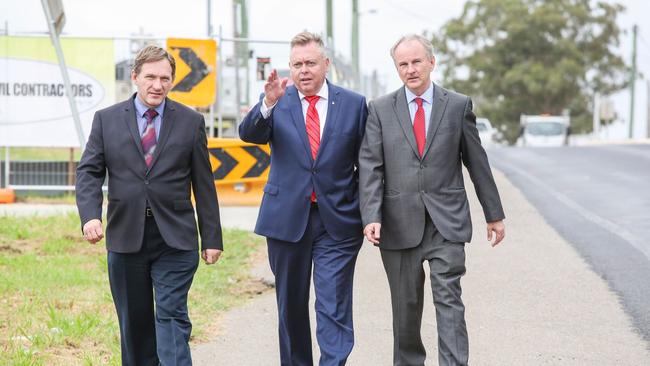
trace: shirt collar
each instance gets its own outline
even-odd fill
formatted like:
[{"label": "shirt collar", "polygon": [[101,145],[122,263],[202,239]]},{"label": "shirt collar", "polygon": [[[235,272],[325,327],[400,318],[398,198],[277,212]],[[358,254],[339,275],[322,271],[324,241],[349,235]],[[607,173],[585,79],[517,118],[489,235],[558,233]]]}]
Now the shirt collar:
[{"label": "shirt collar", "polygon": [[[433,104],[433,84],[434,83],[430,84],[428,89],[420,96],[423,100],[431,105]],[[405,87],[405,91],[406,95],[407,103],[409,103],[413,102],[416,97],[419,97],[416,95],[407,87]]]},{"label": "shirt collar", "polygon": [[[327,100],[329,95],[329,91],[327,79],[326,79],[321,87],[321,88],[318,93],[315,94],[321,98],[319,99],[322,99]],[[305,96],[304,94],[299,91],[298,90],[299,97],[301,101],[304,100]]]},{"label": "shirt collar", "polygon": [[[149,109],[139,98],[136,93],[135,99],[134,97],[134,102],[137,114],[139,118],[143,117],[144,113]],[[162,120],[164,108],[165,106],[166,100],[164,100],[161,104],[154,108]]]}]

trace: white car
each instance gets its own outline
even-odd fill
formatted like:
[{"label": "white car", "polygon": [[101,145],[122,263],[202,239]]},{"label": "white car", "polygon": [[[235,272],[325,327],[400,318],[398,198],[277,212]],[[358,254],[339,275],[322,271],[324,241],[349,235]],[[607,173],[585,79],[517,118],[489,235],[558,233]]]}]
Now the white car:
[{"label": "white car", "polygon": [[478,130],[481,143],[484,148],[493,148],[496,144],[495,138],[496,130],[492,126],[490,122],[487,118],[476,118],[476,125]]}]

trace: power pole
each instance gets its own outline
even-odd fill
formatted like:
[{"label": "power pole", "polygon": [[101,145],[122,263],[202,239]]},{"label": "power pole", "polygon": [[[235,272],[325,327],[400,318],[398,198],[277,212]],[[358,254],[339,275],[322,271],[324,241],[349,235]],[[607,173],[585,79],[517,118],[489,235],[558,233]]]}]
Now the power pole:
[{"label": "power pole", "polygon": [[351,52],[352,64],[354,76],[354,89],[358,91],[360,90],[360,78],[359,55],[359,19],[358,0],[352,0],[352,25],[351,48]]},{"label": "power pole", "polygon": [[635,86],[637,71],[636,57],[637,51],[637,38],[638,26],[634,24],[633,29],[633,39],[632,62],[632,67],[630,77],[630,106],[629,129],[629,139],[633,138],[634,127],[635,101]]},{"label": "power pole", "polygon": [[248,41],[249,35],[248,18],[248,14],[247,9],[246,0],[239,0],[241,8],[241,30],[240,37],[247,40],[241,43],[240,44],[240,48],[241,56],[245,63],[245,79],[246,87],[245,85],[244,106],[250,106],[250,102],[249,98],[250,92],[250,62],[249,45]]},{"label": "power pole", "polygon": [[[213,39],[213,30],[211,18],[212,14],[212,0],[207,0],[207,36],[209,39]],[[214,114],[215,100],[213,100],[209,107],[209,123],[208,127],[209,129],[209,136],[210,138],[214,137]],[[216,45],[220,48],[221,44]],[[221,70],[217,70],[217,72],[221,72]]]},{"label": "power pole", "polygon": [[647,88],[646,97],[647,95],[646,108],[647,112],[646,113],[647,124],[646,137],[650,138],[650,81],[647,81],[647,85],[646,83]]},{"label": "power pole", "polygon": [[327,46],[334,52],[334,46],[333,23],[333,7],[332,0],[326,0],[326,28]]},{"label": "power pole", "polygon": [[233,43],[233,47],[234,51],[233,54],[235,77],[235,96],[236,100],[235,105],[236,105],[235,118],[235,124],[236,130],[239,126],[240,118],[241,89],[239,74],[239,55],[240,57],[239,48],[239,44],[238,37],[240,39],[238,14],[240,10],[238,0],[233,0],[232,4],[233,6],[233,37],[235,40]]}]

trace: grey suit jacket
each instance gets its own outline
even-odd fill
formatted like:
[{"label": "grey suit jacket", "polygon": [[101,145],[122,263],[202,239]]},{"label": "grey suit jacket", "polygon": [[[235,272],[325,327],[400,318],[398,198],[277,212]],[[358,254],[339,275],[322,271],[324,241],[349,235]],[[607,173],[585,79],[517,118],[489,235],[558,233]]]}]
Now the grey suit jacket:
[{"label": "grey suit jacket", "polygon": [[488,222],[500,220],[505,217],[486,154],[481,145],[470,98],[447,90],[434,84],[434,101],[422,159],[418,153],[407,103],[404,87],[370,102],[365,136],[360,149],[360,198],[363,226],[373,222],[382,223],[380,247],[386,249],[405,249],[417,246],[422,239],[427,212],[437,229],[446,240],[458,242],[470,242],[472,233],[469,206],[464,186],[461,163],[467,167]]},{"label": "grey suit jacket", "polygon": [[141,248],[144,232],[145,208],[148,201],[161,234],[167,245],[182,250],[198,250],[198,237],[195,214],[190,197],[192,190],[196,200],[196,208],[203,248],[223,248],[218,204],[208,152],[204,121],[202,115],[170,99],[166,100],[161,129],[151,167],[147,168],[144,158],[136,120],[133,98],[96,112],[88,142],[77,169],[76,198],[82,225],[92,219],[101,219],[103,195],[101,187],[108,172],[108,206],[106,232],[107,250],[123,253],[138,252]]}]

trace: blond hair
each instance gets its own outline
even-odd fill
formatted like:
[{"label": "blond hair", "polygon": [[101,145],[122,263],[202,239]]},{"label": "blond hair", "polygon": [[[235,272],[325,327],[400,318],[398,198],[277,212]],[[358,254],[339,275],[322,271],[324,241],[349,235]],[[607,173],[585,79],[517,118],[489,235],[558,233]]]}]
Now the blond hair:
[{"label": "blond hair", "polygon": [[323,56],[326,57],[326,52],[325,48],[324,43],[321,36],[317,34],[311,32],[303,31],[294,36],[291,41],[290,46],[292,49],[296,46],[303,46],[308,44],[313,43],[319,48]]}]

